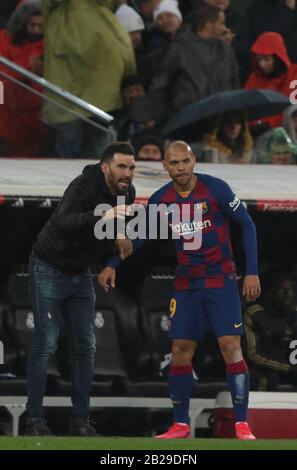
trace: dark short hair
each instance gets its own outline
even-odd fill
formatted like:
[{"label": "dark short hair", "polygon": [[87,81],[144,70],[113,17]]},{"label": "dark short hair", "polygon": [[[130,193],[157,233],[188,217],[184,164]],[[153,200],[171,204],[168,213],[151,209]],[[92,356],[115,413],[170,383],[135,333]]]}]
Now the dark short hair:
[{"label": "dark short hair", "polygon": [[[265,74],[271,79],[276,78],[284,74],[284,73],[288,72],[288,66],[275,54],[273,54],[273,70],[269,74]],[[259,68],[259,66],[256,67]]]},{"label": "dark short hair", "polygon": [[113,158],[116,153],[120,153],[126,155],[133,155],[135,158],[135,152],[134,148],[130,143],[126,142],[115,142],[106,147],[105,149],[100,160],[100,163],[103,163],[110,162]]},{"label": "dark short hair", "polygon": [[135,74],[133,75],[131,75],[123,79],[121,83],[121,91],[123,91],[132,86],[137,85],[142,85],[142,83],[139,76]]},{"label": "dark short hair", "polygon": [[154,145],[158,148],[159,148],[162,159],[163,159],[164,148],[164,144],[165,142],[157,135],[152,131],[150,130],[145,130],[131,137],[131,141],[135,149],[136,160],[138,155],[138,154],[142,147],[149,144]]},{"label": "dark short hair", "polygon": [[203,29],[208,22],[215,23],[218,19],[219,15],[221,11],[218,7],[211,5],[207,4],[203,4],[196,10],[195,15],[194,25],[195,31],[199,31]]}]

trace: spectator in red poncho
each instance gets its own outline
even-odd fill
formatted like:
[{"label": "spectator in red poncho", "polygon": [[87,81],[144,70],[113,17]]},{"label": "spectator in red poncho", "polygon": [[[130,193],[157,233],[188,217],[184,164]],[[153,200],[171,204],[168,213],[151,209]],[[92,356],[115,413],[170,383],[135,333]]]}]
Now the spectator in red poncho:
[{"label": "spectator in red poncho", "polygon": [[[293,92],[289,85],[292,81],[297,79],[297,65],[291,63],[283,38],[280,34],[273,32],[268,32],[260,35],[252,47],[253,59],[253,72],[249,77],[245,85],[245,89],[267,89],[277,91],[288,97]],[[282,125],[282,115],[262,119],[269,123],[272,128],[279,127]]]},{"label": "spectator in red poncho", "polygon": [[[23,76],[2,65],[0,65],[0,78],[4,86],[4,104],[0,105],[0,138],[2,150],[2,156],[37,156],[45,139],[45,130],[41,120],[41,113],[42,99],[38,96],[6,78],[3,73],[26,84],[38,91],[42,91],[41,87],[31,82]],[[29,0],[21,2],[11,17],[7,30],[0,31],[0,55],[36,74],[42,75],[43,71],[42,58],[44,49],[43,44],[43,27],[42,4],[41,0]]]}]

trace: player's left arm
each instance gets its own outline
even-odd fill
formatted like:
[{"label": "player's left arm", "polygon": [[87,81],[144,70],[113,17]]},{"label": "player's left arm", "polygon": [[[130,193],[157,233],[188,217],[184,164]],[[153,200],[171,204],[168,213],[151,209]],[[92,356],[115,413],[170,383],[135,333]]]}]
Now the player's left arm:
[{"label": "player's left arm", "polygon": [[217,186],[216,190],[219,203],[224,213],[233,221],[241,227],[243,234],[244,248],[245,252],[246,266],[245,275],[243,285],[243,294],[246,298],[248,302],[253,302],[261,295],[261,288],[258,273],[257,246],[257,238],[255,225],[241,201],[234,193],[228,184],[220,180],[217,180]]}]

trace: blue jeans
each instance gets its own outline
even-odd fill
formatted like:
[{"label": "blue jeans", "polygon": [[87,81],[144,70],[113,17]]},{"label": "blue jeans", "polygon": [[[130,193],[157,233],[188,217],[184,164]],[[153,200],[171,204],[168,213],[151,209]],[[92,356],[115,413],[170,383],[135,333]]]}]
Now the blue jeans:
[{"label": "blue jeans", "polygon": [[90,271],[76,276],[69,276],[62,273],[52,266],[39,260],[32,255],[29,268],[30,278],[30,287],[32,300],[35,330],[33,345],[28,361],[27,378],[28,393],[27,414],[29,418],[43,418],[43,408],[42,403],[46,388],[48,359],[50,355],[55,352],[60,329],[62,310],[66,315],[66,322],[72,336],[73,347],[72,374],[72,392],[73,416],[86,416],[89,412],[89,405],[94,363],[95,353],[94,319],[95,315],[95,293]]}]

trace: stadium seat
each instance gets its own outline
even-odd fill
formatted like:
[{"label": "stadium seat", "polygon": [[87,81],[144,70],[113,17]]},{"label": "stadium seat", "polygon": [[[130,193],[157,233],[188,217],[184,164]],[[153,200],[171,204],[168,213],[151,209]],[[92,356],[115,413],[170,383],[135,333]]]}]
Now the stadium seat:
[{"label": "stadium seat", "polygon": [[114,298],[112,293],[107,294],[99,288],[96,283],[95,287],[96,291],[95,328],[96,348],[96,354],[94,368],[94,376],[92,394],[96,395],[96,385],[102,379],[112,381],[113,385],[112,393],[116,395],[121,394],[122,390],[121,384],[123,379],[127,377],[127,373],[123,356],[121,352],[120,344],[115,312]]},{"label": "stadium seat", "polygon": [[[173,279],[169,277],[169,279],[159,279],[157,275],[155,278],[148,276],[145,281],[140,296],[140,328],[148,345],[152,360],[150,372],[145,381],[139,382],[136,390],[138,396],[155,397],[168,397],[169,393],[167,376],[170,359],[171,344],[167,335],[168,327],[167,312],[173,285]],[[128,386],[128,395],[130,391]]]},{"label": "stadium seat", "polygon": [[[123,394],[123,380],[127,378],[127,373],[125,359],[121,347],[118,328],[116,310],[119,305],[117,298],[117,291],[112,291],[107,294],[97,285],[95,278],[94,283],[96,294],[95,327],[94,331],[96,340],[96,353],[94,367],[94,375],[91,394],[93,396],[98,396],[119,395]],[[71,347],[71,340],[66,328],[62,332],[63,355],[65,368],[65,361],[69,363],[67,368],[69,373],[71,367],[71,355],[69,354]],[[64,392],[66,385],[63,384]],[[129,307],[127,313],[130,314]]]},{"label": "stadium seat", "polygon": [[168,313],[168,309],[173,289],[173,279],[161,279],[149,276],[145,281],[142,291],[140,303],[141,318],[142,322],[142,327],[147,339],[149,345],[151,349],[154,365],[154,373],[156,377],[158,377],[161,369],[161,365],[166,359],[171,350],[171,343],[167,335],[169,326],[167,317]]},{"label": "stadium seat", "polygon": [[[11,336],[15,345],[20,358],[20,374],[24,379],[26,376],[27,358],[32,346],[34,333],[34,322],[28,284],[29,279],[28,275],[15,275],[17,274],[11,276],[8,288],[10,310],[7,316],[7,325]],[[48,383],[46,395],[50,395],[53,394],[53,389],[54,379],[61,377],[57,365],[56,355],[49,360],[48,371]]]},{"label": "stadium seat", "polygon": [[138,306],[119,289],[114,289],[107,294],[99,288],[97,288],[97,303],[105,304],[105,308],[108,306],[105,302],[109,303],[109,308],[113,309],[116,321],[121,355],[125,365],[125,369],[127,372],[127,376],[122,378],[121,382],[123,387],[121,391],[123,395],[144,397],[147,396],[159,396],[159,391],[151,388],[156,384],[151,384],[150,378],[152,374],[152,359],[148,345],[140,328],[140,314]]},{"label": "stadium seat", "polygon": [[[28,283],[29,279],[27,275],[13,275],[10,280],[9,287],[9,294],[11,301],[12,307],[8,322],[10,332],[14,339],[16,346],[21,358],[21,372],[23,377],[25,376],[27,359],[29,353],[32,345],[34,329],[34,324]],[[68,329],[65,325],[64,319],[62,314],[61,329],[57,352],[54,357],[49,360],[48,371],[48,380],[47,395],[58,396],[69,396],[71,393],[71,383],[70,378],[71,360],[70,349],[71,339],[67,334]],[[95,367],[95,373],[92,394],[98,396],[105,396],[112,394],[113,380],[109,377],[99,377],[100,373],[97,366],[97,351]]]},{"label": "stadium seat", "polygon": [[[140,317],[138,305],[125,294],[119,290],[113,290],[113,297],[112,302],[114,307],[114,311],[119,337],[119,341],[121,352],[129,378],[132,379],[138,379],[147,374],[151,367],[151,357],[149,353],[149,349],[142,332],[140,329]],[[97,297],[102,299],[101,294]]]},{"label": "stadium seat", "polygon": [[[96,355],[94,369],[94,376],[93,389],[97,380],[101,377],[113,378],[113,394],[118,395],[123,394],[123,381],[128,378],[127,364],[121,343],[117,310],[121,304],[121,299],[123,302],[123,308],[129,317],[133,303],[126,305],[124,297],[119,300],[117,290],[113,290],[107,293],[97,285],[96,279],[94,282],[96,297],[95,324],[96,350]],[[124,344],[126,340],[122,338]]]}]

